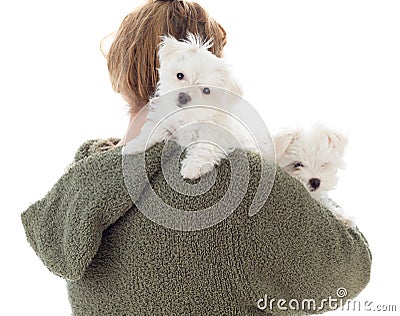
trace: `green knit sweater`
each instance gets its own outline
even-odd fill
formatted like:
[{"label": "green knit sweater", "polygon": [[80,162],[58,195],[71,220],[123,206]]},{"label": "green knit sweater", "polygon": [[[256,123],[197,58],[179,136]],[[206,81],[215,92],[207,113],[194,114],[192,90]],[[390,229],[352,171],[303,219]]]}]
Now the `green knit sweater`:
[{"label": "green knit sweater", "polygon": [[[353,298],[368,284],[370,273],[371,257],[366,240],[357,228],[347,228],[309,195],[303,185],[279,169],[269,199],[255,216],[249,217],[247,212],[256,191],[261,161],[256,155],[248,154],[250,165],[250,179],[248,188],[241,204],[230,216],[218,224],[206,229],[195,231],[177,231],[155,224],[138,210],[127,191],[122,174],[121,148],[112,146],[117,140],[87,142],[80,147],[73,163],[45,197],[32,205],[21,216],[29,243],[50,271],[66,279],[73,315],[220,315],[290,315],[306,313],[318,313],[329,310],[329,305],[322,300],[337,299],[337,289],[346,289],[348,298]],[[218,174],[214,186],[201,196],[185,196],[172,189],[165,180],[159,164],[162,145],[158,144],[147,151],[147,170],[152,189],[139,176],[135,188],[138,199],[147,199],[151,189],[167,204],[189,210],[203,209],[205,204],[214,204],[222,197],[228,186],[230,172],[229,163],[225,160],[218,168]],[[293,311],[296,305],[294,300],[303,311]],[[171,155],[179,155],[181,151],[177,150]],[[167,161],[163,168],[170,168]]]}]

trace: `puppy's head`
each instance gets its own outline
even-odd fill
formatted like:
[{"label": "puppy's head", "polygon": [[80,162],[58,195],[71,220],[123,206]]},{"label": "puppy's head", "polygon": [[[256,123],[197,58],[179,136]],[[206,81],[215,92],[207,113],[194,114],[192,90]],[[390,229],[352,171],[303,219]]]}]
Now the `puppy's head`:
[{"label": "puppy's head", "polygon": [[343,154],[347,143],[347,138],[339,132],[318,125],[308,131],[299,129],[283,131],[274,136],[274,140],[277,162],[284,170],[301,181],[311,193],[312,195],[317,196],[334,188],[337,183],[337,173],[338,169],[344,168]]},{"label": "puppy's head", "polygon": [[[160,63],[159,74],[159,82],[157,92],[158,96],[174,90],[179,89],[175,98],[177,106],[182,107],[192,104],[209,104],[215,96],[212,89],[216,87],[228,89],[241,96],[241,90],[233,78],[225,62],[208,51],[212,44],[211,40],[205,42],[193,34],[189,34],[187,40],[183,41],[179,41],[172,37],[168,36],[163,36],[158,53]],[[188,87],[188,89],[183,88]]]}]

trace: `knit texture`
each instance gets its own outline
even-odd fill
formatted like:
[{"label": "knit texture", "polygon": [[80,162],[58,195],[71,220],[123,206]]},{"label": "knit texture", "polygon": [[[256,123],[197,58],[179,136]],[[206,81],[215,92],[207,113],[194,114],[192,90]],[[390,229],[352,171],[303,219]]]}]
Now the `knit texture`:
[{"label": "knit texture", "polygon": [[[190,211],[202,209],[218,202],[227,191],[230,181],[230,163],[225,159],[219,167],[214,186],[200,196],[188,196],[172,189],[165,180],[161,168],[162,143],[146,151],[146,172],[151,184],[151,189],[139,171],[134,193],[128,194],[123,178],[121,148],[115,146],[117,139],[89,141],[82,145],[75,156],[75,161],[44,198],[30,206],[21,216],[29,243],[50,271],[66,279],[73,315],[241,315],[288,315],[325,312],[330,308],[322,299],[337,298],[337,290],[344,287],[347,291],[346,299],[355,297],[369,282],[371,257],[366,240],[357,228],[347,228],[328,211],[310,196],[302,184],[278,168],[274,185],[266,203],[255,216],[249,217],[247,212],[257,189],[261,166],[270,167],[256,155],[247,153],[250,169],[249,184],[239,207],[226,219],[214,226],[198,231],[179,231],[165,228],[150,220],[137,209],[135,200],[151,199],[151,190],[161,198],[164,204],[150,203],[154,208],[163,207],[168,212],[165,204]],[[280,299],[301,301],[314,299],[317,307],[301,311],[293,311],[286,302],[286,310],[280,309],[276,302]],[[172,165],[173,157],[181,154],[177,146],[163,163],[164,170],[178,167]],[[269,302],[277,300],[261,311],[256,303],[267,295]],[[135,175],[135,163],[131,171]],[[235,159],[235,151],[230,158]],[[237,187],[238,192],[244,188]]]}]

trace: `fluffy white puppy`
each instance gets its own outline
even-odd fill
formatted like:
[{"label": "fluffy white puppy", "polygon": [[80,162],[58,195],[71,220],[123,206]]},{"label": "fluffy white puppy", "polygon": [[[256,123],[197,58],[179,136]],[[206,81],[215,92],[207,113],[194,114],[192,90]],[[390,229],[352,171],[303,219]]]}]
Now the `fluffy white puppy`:
[{"label": "fluffy white puppy", "polygon": [[276,159],[278,164],[287,172],[294,177],[301,181],[313,197],[329,209],[347,226],[353,226],[353,221],[344,214],[341,208],[328,197],[328,192],[336,187],[338,180],[337,171],[345,166],[343,156],[348,140],[344,135],[337,131],[325,127],[319,124],[307,130],[303,129],[289,129],[280,132],[273,136],[275,147]]},{"label": "fluffy white puppy", "polygon": [[149,102],[147,118],[137,138],[127,143],[124,149],[124,154],[135,154],[141,152],[155,144],[171,137],[180,145],[186,149],[185,156],[181,168],[181,175],[188,179],[194,179],[212,170],[226,155],[240,145],[248,150],[257,151],[258,147],[241,133],[237,123],[232,119],[231,110],[241,103],[241,90],[233,78],[226,63],[207,50],[212,46],[211,41],[204,42],[190,33],[186,41],[180,41],[168,36],[163,37],[158,53],[160,64],[158,85],[155,97]]}]

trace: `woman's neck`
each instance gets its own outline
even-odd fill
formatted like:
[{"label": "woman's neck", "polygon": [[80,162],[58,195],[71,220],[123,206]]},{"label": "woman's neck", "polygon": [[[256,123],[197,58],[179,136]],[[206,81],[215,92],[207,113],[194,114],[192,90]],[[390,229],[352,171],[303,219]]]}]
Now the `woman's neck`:
[{"label": "woman's neck", "polygon": [[124,136],[117,145],[118,146],[123,146],[128,142],[133,139],[139,134],[142,127],[146,120],[147,116],[147,109],[142,109],[141,111],[134,113],[135,112],[130,112],[130,116],[129,123],[127,130]]}]

